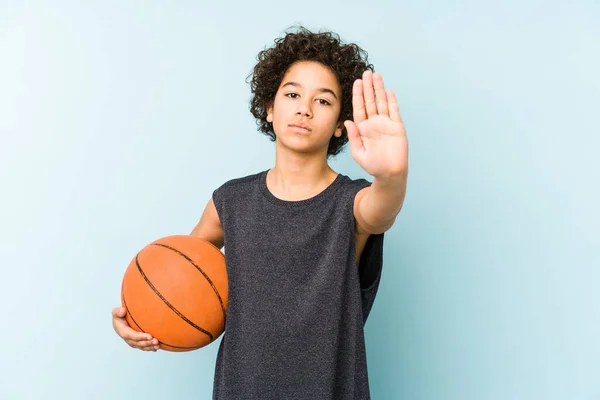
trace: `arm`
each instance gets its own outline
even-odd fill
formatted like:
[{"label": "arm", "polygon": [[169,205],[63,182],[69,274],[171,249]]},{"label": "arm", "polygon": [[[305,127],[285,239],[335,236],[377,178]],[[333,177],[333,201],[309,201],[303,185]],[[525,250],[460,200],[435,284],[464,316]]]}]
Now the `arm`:
[{"label": "arm", "polygon": [[404,202],[408,172],[408,145],[406,131],[400,115],[397,100],[392,90],[385,90],[381,74],[367,70],[363,74],[363,79],[356,79],[353,88],[353,121],[345,120],[352,157],[365,171],[375,178],[371,186],[363,189],[355,196],[354,211],[358,233],[382,234],[392,226]]},{"label": "arm", "polygon": [[[125,307],[117,307],[112,310],[112,317],[113,327],[116,333],[131,347],[147,351],[158,351],[158,341],[149,334],[144,332],[138,332],[132,329],[128,324],[125,317],[126,311]],[[207,205],[199,222],[193,230],[190,235],[209,241],[220,249],[223,247],[224,240],[223,235],[223,230],[213,201],[212,196]]]},{"label": "arm", "polygon": [[354,206],[354,214],[358,226],[357,230],[361,232],[372,234],[379,234],[384,232],[391,228],[396,218],[402,207],[405,197],[407,182],[407,173],[388,178],[379,178],[375,177],[372,185],[359,191],[355,199]]},{"label": "arm", "polygon": [[221,223],[218,216],[212,197],[211,197],[207,204],[199,222],[194,228],[190,234],[190,236],[195,236],[210,242],[220,249],[224,246],[224,235]]}]

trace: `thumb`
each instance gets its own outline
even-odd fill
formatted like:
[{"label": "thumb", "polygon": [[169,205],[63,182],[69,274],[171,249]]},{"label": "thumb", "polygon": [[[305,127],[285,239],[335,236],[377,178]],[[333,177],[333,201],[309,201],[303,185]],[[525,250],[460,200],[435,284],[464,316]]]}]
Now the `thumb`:
[{"label": "thumb", "polygon": [[126,310],[125,308],[121,306],[122,307],[117,307],[113,309],[113,316],[122,318],[123,317],[126,315]]},{"label": "thumb", "polygon": [[355,122],[350,120],[346,120],[343,125],[347,128],[349,143],[352,154],[357,155],[364,150],[364,145],[357,126]]}]

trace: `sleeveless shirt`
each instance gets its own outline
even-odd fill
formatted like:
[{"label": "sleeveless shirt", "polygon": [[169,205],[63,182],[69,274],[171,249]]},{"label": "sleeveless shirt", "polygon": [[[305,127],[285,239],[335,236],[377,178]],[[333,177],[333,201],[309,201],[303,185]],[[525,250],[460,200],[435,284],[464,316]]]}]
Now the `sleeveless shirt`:
[{"label": "sleeveless shirt", "polygon": [[341,174],[323,191],[311,198],[298,201],[288,201],[277,198],[269,190],[266,183],[267,170],[256,174],[229,180],[213,192],[213,199],[224,233],[224,249],[228,279],[228,303],[225,330],[218,350],[214,376],[213,399],[218,400],[284,400],[370,399],[364,333],[364,327],[378,290],[383,260],[383,234],[370,235],[357,267],[355,244],[354,199],[359,190],[372,184],[364,179],[354,180]]}]

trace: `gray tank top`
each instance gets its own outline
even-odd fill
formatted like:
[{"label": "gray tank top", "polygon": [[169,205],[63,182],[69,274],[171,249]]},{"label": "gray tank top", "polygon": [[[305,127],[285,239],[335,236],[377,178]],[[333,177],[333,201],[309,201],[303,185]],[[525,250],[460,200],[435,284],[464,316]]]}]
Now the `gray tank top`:
[{"label": "gray tank top", "polygon": [[226,324],[216,359],[213,399],[222,400],[362,399],[370,399],[365,349],[364,326],[376,296],[382,270],[383,234],[371,235],[362,254],[360,265],[356,266],[353,205],[356,192],[372,183],[364,179],[353,180],[341,174],[324,190],[312,198],[299,201],[285,201],[274,196],[266,186],[266,170],[257,174],[230,180],[214,191],[213,198],[224,232],[224,248],[228,277],[228,306]]}]

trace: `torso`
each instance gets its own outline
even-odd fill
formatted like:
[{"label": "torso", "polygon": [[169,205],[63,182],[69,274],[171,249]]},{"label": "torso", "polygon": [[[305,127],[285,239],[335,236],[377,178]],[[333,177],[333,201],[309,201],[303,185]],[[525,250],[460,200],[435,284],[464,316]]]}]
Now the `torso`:
[{"label": "torso", "polygon": [[361,255],[364,249],[370,234],[366,233],[356,232],[356,242],[355,240],[356,246],[356,253],[357,267],[359,264]]},{"label": "torso", "polygon": [[[370,236],[370,233],[360,227],[355,217],[355,239],[356,256],[357,266],[360,264],[360,258],[368,240]],[[354,212],[356,217],[356,215],[358,209],[358,205],[360,202],[362,197],[365,195],[367,188],[362,188],[357,194],[354,200]]]},{"label": "torso", "polygon": [[[305,193],[297,194],[294,196],[287,195],[281,192],[273,185],[268,182],[267,186],[272,193],[277,197],[283,199],[281,200],[294,201],[303,200],[314,196],[319,193],[331,184],[335,179],[338,173],[332,173],[327,182],[309,193]],[[355,243],[357,266],[359,265],[361,255],[364,249],[370,234],[359,230],[357,226]],[[267,178],[267,182],[270,176],[268,173]]]}]

